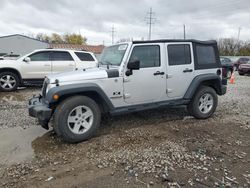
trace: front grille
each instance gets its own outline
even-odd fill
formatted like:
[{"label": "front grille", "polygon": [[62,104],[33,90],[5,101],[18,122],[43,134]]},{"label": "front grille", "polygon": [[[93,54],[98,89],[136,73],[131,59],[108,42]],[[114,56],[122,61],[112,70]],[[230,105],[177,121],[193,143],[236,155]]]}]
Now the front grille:
[{"label": "front grille", "polygon": [[46,95],[47,86],[48,84],[47,79],[45,79],[43,84],[42,91],[42,96],[45,97]]}]

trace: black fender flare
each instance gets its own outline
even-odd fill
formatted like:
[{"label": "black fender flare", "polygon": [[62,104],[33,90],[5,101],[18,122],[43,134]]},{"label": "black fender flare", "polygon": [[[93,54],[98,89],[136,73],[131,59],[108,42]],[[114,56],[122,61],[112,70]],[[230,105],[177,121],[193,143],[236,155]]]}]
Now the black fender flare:
[{"label": "black fender flare", "polygon": [[93,92],[99,95],[101,98],[106,104],[109,110],[115,109],[111,101],[101,88],[96,84],[92,83],[84,83],[80,84],[68,84],[70,85],[57,86],[49,90],[45,97],[46,101],[50,104],[58,102],[52,98],[55,94],[59,95],[59,98],[67,95],[68,96],[72,95],[83,94],[87,92]]},{"label": "black fender flare", "polygon": [[[206,82],[206,83],[206,85],[213,87],[218,95],[222,95],[223,94],[222,87],[222,81],[221,77],[216,74],[209,73],[211,74],[204,74],[196,76],[192,81],[186,92],[184,96],[184,99],[191,99],[194,95],[195,93],[202,83]],[[207,84],[207,83],[211,83],[209,84]]]}]

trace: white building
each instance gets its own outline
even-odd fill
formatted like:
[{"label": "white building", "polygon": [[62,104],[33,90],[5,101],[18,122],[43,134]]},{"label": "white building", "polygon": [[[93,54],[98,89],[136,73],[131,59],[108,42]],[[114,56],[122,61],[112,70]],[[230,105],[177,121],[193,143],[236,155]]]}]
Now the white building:
[{"label": "white building", "polygon": [[0,37],[0,54],[11,54],[24,55],[31,52],[36,49],[41,49],[48,48],[49,46],[49,44],[45,42],[40,41],[36,39],[28,37],[23,35],[17,34],[13,35],[4,36]]}]

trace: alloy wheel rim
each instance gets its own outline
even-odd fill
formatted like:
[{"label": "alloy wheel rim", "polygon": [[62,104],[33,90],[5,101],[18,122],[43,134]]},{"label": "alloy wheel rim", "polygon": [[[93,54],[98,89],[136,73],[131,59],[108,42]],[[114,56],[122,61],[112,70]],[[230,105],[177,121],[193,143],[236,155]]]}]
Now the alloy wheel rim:
[{"label": "alloy wheel rim", "polygon": [[68,126],[71,132],[75,134],[83,134],[88,131],[91,127],[93,123],[94,116],[92,111],[89,107],[82,105],[83,106],[78,106],[73,109],[69,114],[68,119]]},{"label": "alloy wheel rim", "polygon": [[16,83],[16,81],[14,77],[10,75],[5,75],[1,77],[0,80],[0,84],[2,88],[7,89],[11,89],[15,87]]},{"label": "alloy wheel rim", "polygon": [[199,100],[199,109],[201,113],[206,114],[210,112],[213,107],[214,103],[214,101],[212,95],[208,93],[207,93],[203,95],[202,95]]}]

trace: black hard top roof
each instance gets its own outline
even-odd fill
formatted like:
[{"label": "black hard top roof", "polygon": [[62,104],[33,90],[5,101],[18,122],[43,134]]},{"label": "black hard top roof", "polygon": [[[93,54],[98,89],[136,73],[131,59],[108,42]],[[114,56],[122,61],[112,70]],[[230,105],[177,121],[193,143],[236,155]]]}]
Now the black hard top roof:
[{"label": "black hard top roof", "polygon": [[154,40],[138,41],[133,41],[133,44],[148,43],[163,43],[178,42],[189,42],[203,44],[209,45],[210,44],[217,44],[216,40],[209,40],[203,41],[192,39],[160,39],[158,40]]}]

